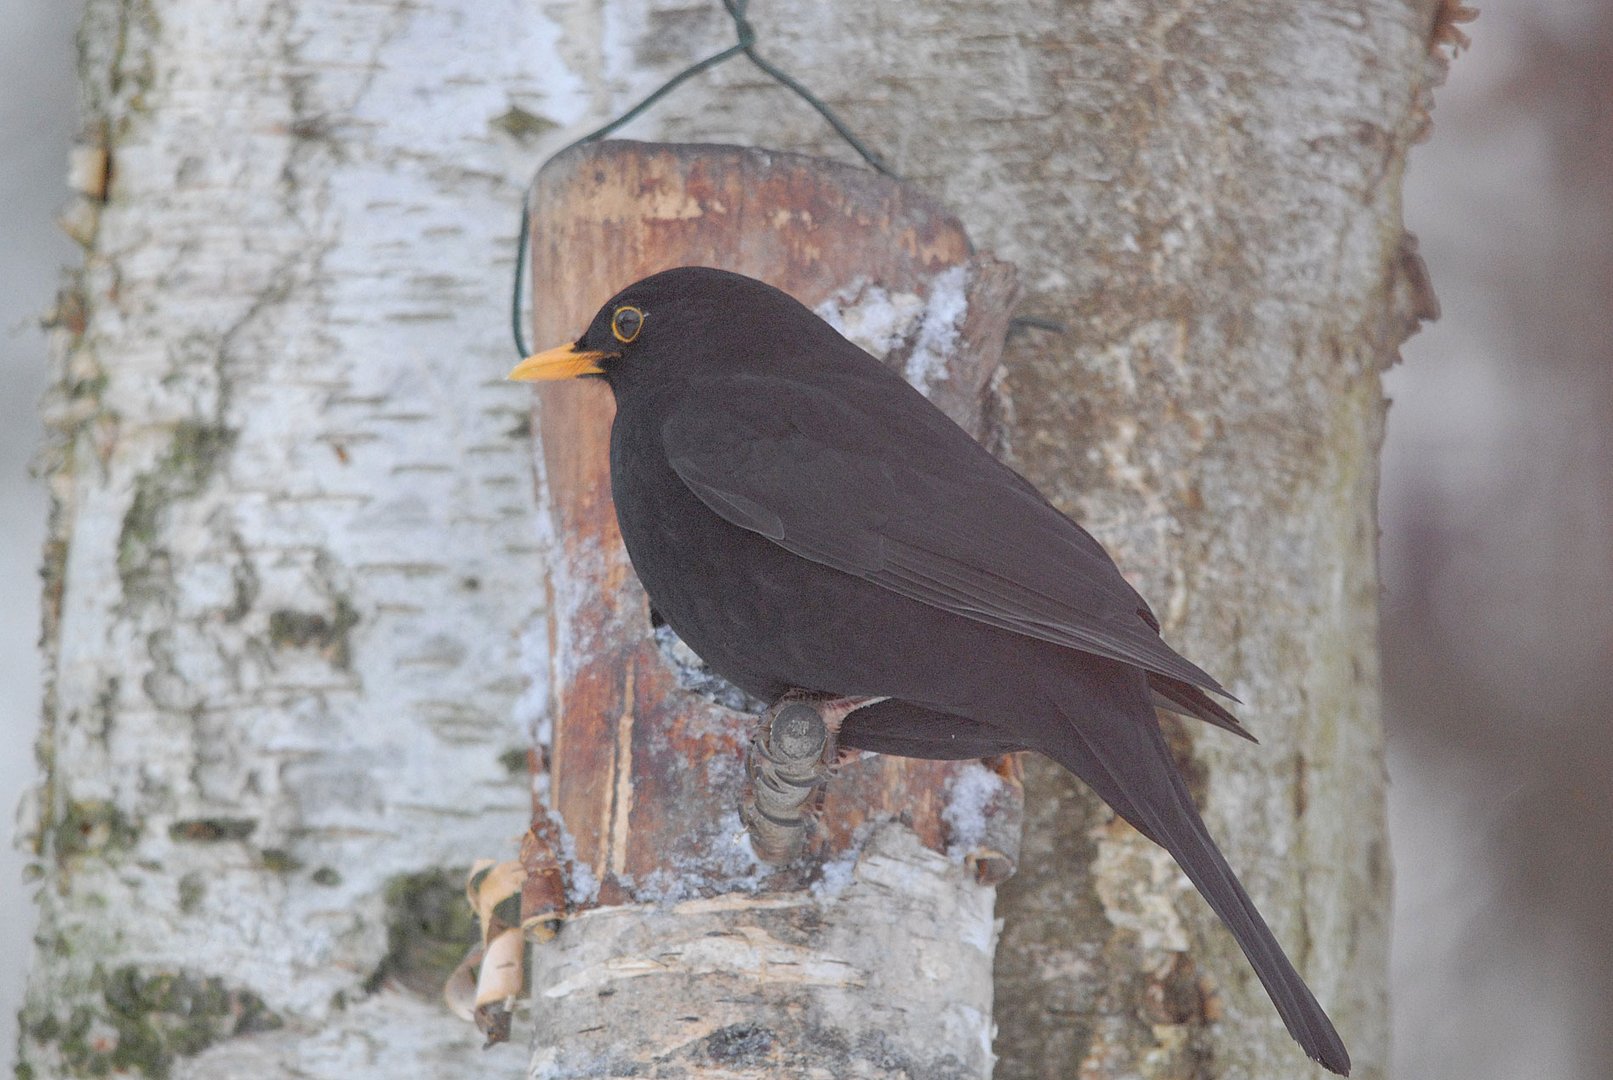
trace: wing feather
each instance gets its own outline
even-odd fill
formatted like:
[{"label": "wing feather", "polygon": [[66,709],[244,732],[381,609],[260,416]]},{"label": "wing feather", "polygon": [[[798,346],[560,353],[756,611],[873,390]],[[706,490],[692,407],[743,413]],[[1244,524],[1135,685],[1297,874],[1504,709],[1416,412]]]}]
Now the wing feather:
[{"label": "wing feather", "polygon": [[993,626],[1127,663],[1225,696],[1221,684],[1166,645],[1148,621],[1148,609],[1095,540],[909,387],[899,383],[911,398],[881,386],[836,385],[857,380],[827,378],[810,383],[748,374],[689,397],[724,407],[678,410],[667,418],[661,431],[671,468],[700,500],[728,522],[766,537],[795,554],[856,576],[914,600]]}]

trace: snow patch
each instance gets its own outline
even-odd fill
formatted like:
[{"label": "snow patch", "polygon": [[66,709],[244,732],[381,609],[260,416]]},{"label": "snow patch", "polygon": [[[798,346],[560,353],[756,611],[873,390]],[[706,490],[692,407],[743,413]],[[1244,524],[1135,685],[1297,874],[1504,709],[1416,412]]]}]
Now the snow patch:
[{"label": "snow patch", "polygon": [[820,866],[820,878],[810,886],[810,893],[815,899],[824,900],[839,897],[854,881],[856,864],[860,855],[860,848],[854,847]]},{"label": "snow patch", "polygon": [[596,902],[599,894],[600,882],[589,865],[577,857],[575,840],[558,816],[551,813],[550,819],[559,838],[562,859],[566,869],[566,890],[568,903],[574,909],[590,906]]},{"label": "snow patch", "polygon": [[947,360],[955,351],[967,307],[968,267],[960,266],[947,269],[934,278],[927,298],[907,291],[895,293],[865,280],[858,280],[814,309],[819,316],[855,344],[882,360],[898,362],[906,380],[926,394],[945,377]]},{"label": "snow patch", "polygon": [[931,292],[924,309],[913,346],[904,367],[904,375],[914,387],[927,394],[934,385],[945,377],[947,360],[956,351],[960,330],[967,311],[968,267],[958,266],[943,272],[934,279]]},{"label": "snow patch", "polygon": [[666,624],[654,629],[654,637],[661,655],[673,671],[680,688],[703,697],[707,701],[735,711],[759,715],[766,710],[767,704],[751,696],[712,671],[698,655]]},{"label": "snow patch", "polygon": [[857,827],[846,850],[834,858],[821,864],[818,879],[811,884],[809,891],[814,898],[821,901],[837,898],[855,881],[858,864],[862,859],[870,839],[889,822],[882,820],[868,820]]},{"label": "snow patch", "polygon": [[948,791],[947,802],[942,812],[942,821],[949,829],[948,856],[958,862],[984,842],[987,830],[987,810],[994,801],[1006,793],[1006,783],[996,772],[977,762],[968,764],[957,773]]},{"label": "snow patch", "polygon": [[860,279],[815,308],[816,313],[849,340],[877,357],[885,357],[914,334],[925,311],[925,300],[911,292],[892,293],[883,287]]},{"label": "snow patch", "polygon": [[616,878],[636,902],[660,905],[672,905],[688,900],[726,893],[756,893],[777,868],[758,859],[751,845],[749,836],[736,810],[729,810],[719,822],[716,832],[715,850],[718,856],[714,866],[709,859],[693,860],[675,859],[670,867],[660,868],[640,879],[625,873]]}]

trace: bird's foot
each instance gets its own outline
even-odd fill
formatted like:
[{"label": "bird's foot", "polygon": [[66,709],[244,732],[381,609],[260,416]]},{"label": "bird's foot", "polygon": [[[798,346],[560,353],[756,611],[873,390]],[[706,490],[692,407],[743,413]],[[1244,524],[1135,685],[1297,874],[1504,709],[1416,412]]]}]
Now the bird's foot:
[{"label": "bird's foot", "polygon": [[747,771],[752,784],[741,807],[741,818],[745,822],[758,858],[770,863],[786,863],[795,858],[804,845],[817,795],[839,767],[859,755],[859,751],[839,748],[836,737],[848,713],[886,699],[879,697],[832,696],[793,689],[782,696],[763,716],[749,750]]},{"label": "bird's foot", "polygon": [[804,846],[816,797],[831,774],[843,760],[835,738],[846,714],[879,699],[829,696],[791,690],[763,715],[750,749],[747,770],[752,784],[740,809],[758,858],[771,863],[791,862]]},{"label": "bird's foot", "polygon": [[889,699],[884,696],[833,696],[799,690],[792,690],[785,693],[775,708],[781,708],[790,703],[798,703],[806,705],[818,713],[828,730],[830,737],[824,753],[824,761],[837,766],[855,758],[859,752],[840,749],[835,741],[846,717],[854,711]]}]

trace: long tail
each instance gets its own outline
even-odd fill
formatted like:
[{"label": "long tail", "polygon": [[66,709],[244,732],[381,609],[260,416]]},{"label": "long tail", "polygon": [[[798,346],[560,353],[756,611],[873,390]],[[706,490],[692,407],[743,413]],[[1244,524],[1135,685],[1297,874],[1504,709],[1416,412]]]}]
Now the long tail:
[{"label": "long tail", "polygon": [[1083,657],[1081,688],[1061,705],[1067,721],[1058,735],[1037,746],[1091,786],[1116,812],[1171,854],[1234,936],[1265,987],[1291,1035],[1312,1059],[1338,1075],[1348,1075],[1351,1060],[1333,1025],[1284,952],[1207,831],[1167,747],[1151,707],[1150,687],[1143,672],[1125,665]]},{"label": "long tail", "polygon": [[1259,742],[1231,712],[1223,707],[1202,690],[1183,681],[1149,671],[1147,678],[1154,705],[1183,715],[1188,715],[1233,733],[1252,742]]}]

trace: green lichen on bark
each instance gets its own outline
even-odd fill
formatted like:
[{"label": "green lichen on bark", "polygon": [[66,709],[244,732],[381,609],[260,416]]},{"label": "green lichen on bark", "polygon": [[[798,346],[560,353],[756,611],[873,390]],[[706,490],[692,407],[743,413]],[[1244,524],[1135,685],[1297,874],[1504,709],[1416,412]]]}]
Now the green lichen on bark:
[{"label": "green lichen on bark", "polygon": [[17,1076],[35,1076],[44,1060],[54,1058],[70,1077],[130,1076],[167,1078],[178,1058],[192,1056],[221,1040],[282,1027],[283,1021],[256,993],[232,988],[222,979],[185,972],[145,971],[131,965],[107,971],[97,967],[82,994],[53,1001],[50,1010],[29,1008],[20,1016],[25,1039],[36,1051],[34,1062],[25,1061],[18,1066]]},{"label": "green lichen on bark", "polygon": [[240,818],[212,817],[206,818],[187,819],[175,822],[169,828],[170,839],[180,842],[210,843],[228,841],[243,841],[249,839],[257,829],[258,822],[252,819]]},{"label": "green lichen on bark", "polygon": [[490,123],[494,128],[506,134],[518,142],[525,144],[536,140],[559,126],[555,121],[512,105],[506,112],[494,118]]},{"label": "green lichen on bark", "polygon": [[500,754],[498,759],[499,763],[512,778],[524,778],[530,773],[529,749],[522,747],[515,747],[507,750]]},{"label": "green lichen on bark", "polygon": [[478,937],[476,919],[465,898],[465,869],[436,869],[390,878],[385,889],[388,935],[388,951],[365,986],[371,993],[386,983],[395,983],[424,996],[435,996]]},{"label": "green lichen on bark", "polygon": [[316,648],[337,668],[347,670],[351,664],[351,649],[350,632],[359,622],[358,613],[345,597],[338,597],[331,614],[283,609],[272,612],[269,618],[269,640],[276,648]]},{"label": "green lichen on bark", "polygon": [[206,881],[203,875],[196,873],[187,873],[180,878],[177,889],[179,906],[180,911],[185,914],[192,914],[199,908],[206,894]]},{"label": "green lichen on bark", "polygon": [[264,869],[277,874],[286,875],[292,874],[303,868],[304,863],[288,851],[280,848],[265,848],[260,850],[259,855],[260,862]]},{"label": "green lichen on bark", "polygon": [[88,103],[94,110],[116,118],[113,134],[121,135],[131,122],[130,114],[147,110],[146,96],[156,81],[155,61],[150,43],[160,39],[161,29],[156,4],[148,0],[99,0],[87,5],[79,34],[80,74]]},{"label": "green lichen on bark", "polygon": [[224,426],[188,420],[177,424],[167,450],[152,468],[136,481],[134,496],[122,522],[118,540],[117,567],[126,600],[149,602],[166,592],[171,583],[166,551],[161,542],[161,528],[171,504],[200,495],[234,440],[234,432]]},{"label": "green lichen on bark", "polygon": [[110,855],[133,848],[140,835],[140,826],[114,804],[100,800],[70,801],[48,829],[51,850],[58,861],[89,855]]}]

